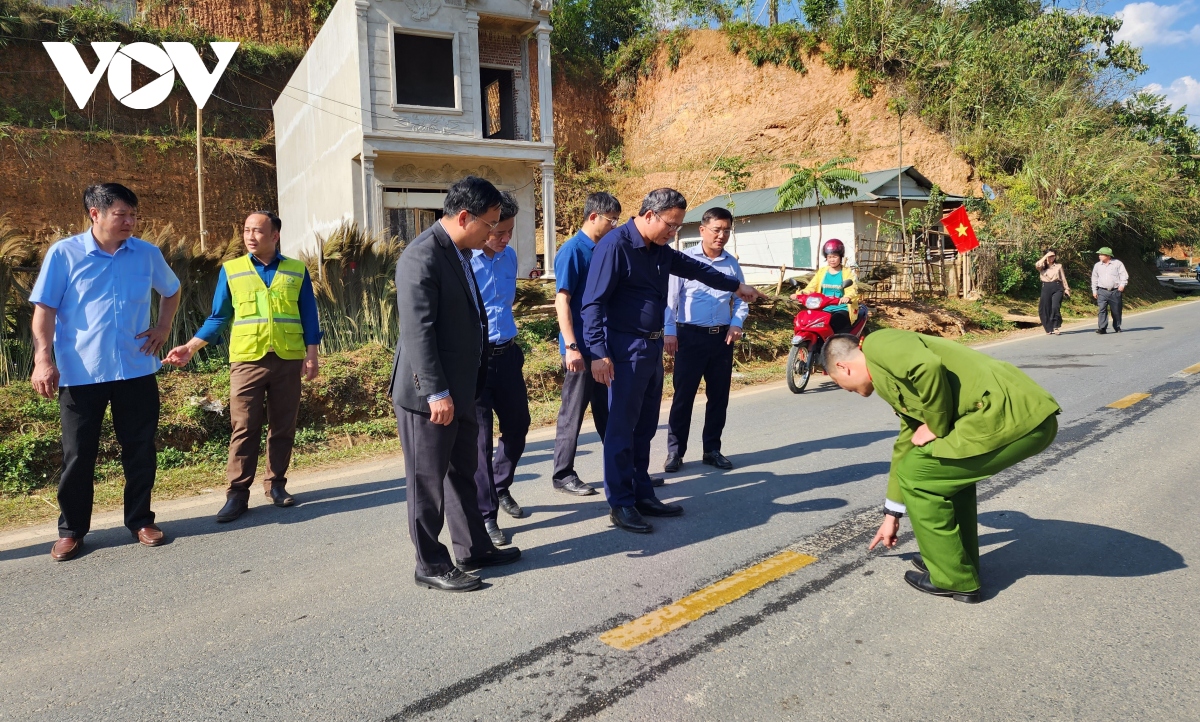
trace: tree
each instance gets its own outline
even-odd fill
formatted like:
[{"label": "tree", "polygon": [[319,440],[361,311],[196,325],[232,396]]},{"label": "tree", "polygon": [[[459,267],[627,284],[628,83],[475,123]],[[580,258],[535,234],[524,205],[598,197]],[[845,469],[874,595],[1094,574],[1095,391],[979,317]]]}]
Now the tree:
[{"label": "tree", "polygon": [[[733,199],[733,194],[746,190],[746,181],[752,174],[745,169],[748,163],[742,156],[724,157],[717,160],[712,168],[720,174],[717,178],[717,182],[726,196],[726,206],[732,215],[735,211],[735,203]],[[733,255],[737,258],[737,250],[736,231],[733,229]]]},{"label": "tree", "polygon": [[821,209],[827,199],[846,199],[856,194],[857,190],[851,183],[866,183],[866,177],[847,166],[855,162],[857,158],[847,157],[838,157],[817,165],[808,167],[793,163],[780,166],[793,174],[777,190],[776,213],[800,207],[811,196],[815,196],[818,219],[818,249],[823,238],[823,224]]}]

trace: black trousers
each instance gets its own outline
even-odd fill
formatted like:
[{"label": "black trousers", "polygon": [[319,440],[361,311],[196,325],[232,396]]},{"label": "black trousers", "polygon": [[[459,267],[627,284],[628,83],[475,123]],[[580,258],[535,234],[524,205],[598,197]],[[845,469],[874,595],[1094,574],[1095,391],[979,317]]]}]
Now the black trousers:
[{"label": "black trousers", "polygon": [[155,443],[160,407],[159,394],[155,374],[127,380],[63,387],[59,391],[60,418],[62,429],[63,459],[57,495],[60,508],[59,537],[81,538],[89,532],[94,499],[95,468],[104,414],[110,403],[114,430],[121,449],[121,461],[125,477],[124,498],[124,525],[134,532],[154,522],[155,516],[151,509],[151,495],[155,480],[157,459]]},{"label": "black trousers", "polygon": [[1122,292],[1116,289],[1105,289],[1101,288],[1097,290],[1098,314],[1098,329],[1106,329],[1108,325],[1108,316],[1111,311],[1114,330],[1121,330],[1122,312]]},{"label": "black trousers", "polygon": [[[487,347],[488,359],[487,381],[476,401],[478,432],[478,466],[474,475],[480,512],[485,520],[495,520],[499,504],[499,493],[507,493],[513,481],[515,470],[525,448],[527,435],[531,421],[526,387],[523,375],[524,354],[521,348],[514,343],[498,351],[490,342]],[[499,421],[500,438],[493,452],[493,427],[494,419]]]},{"label": "black trousers", "polygon": [[705,384],[707,399],[702,437],[703,453],[717,452],[721,451],[721,437],[726,419],[733,364],[734,346],[725,342],[729,326],[715,327],[715,334],[704,328],[678,324],[678,343],[673,374],[674,394],[669,415],[668,454],[684,456],[687,448],[693,407],[701,379]]},{"label": "black trousers", "polygon": [[1043,282],[1039,306],[1039,317],[1046,332],[1050,333],[1062,326],[1062,319],[1060,310],[1064,293],[1064,289],[1061,281],[1054,281],[1050,282]]},{"label": "black trousers", "polygon": [[849,311],[843,310],[841,311],[835,311],[831,312],[830,325],[831,330],[836,334],[841,333],[849,333],[852,328]]},{"label": "black trousers", "polygon": [[555,487],[560,487],[572,478],[579,478],[574,467],[579,435],[585,413],[590,405],[596,430],[603,442],[609,414],[607,386],[595,382],[590,369],[591,359],[584,355],[584,370],[577,372],[565,371],[562,393],[562,401],[557,419],[554,452],[554,466],[552,481]]},{"label": "black trousers", "polygon": [[416,570],[418,574],[430,576],[445,574],[454,566],[454,560],[438,538],[444,522],[448,525],[456,557],[460,559],[486,552],[494,548],[486,532],[478,506],[474,477],[478,460],[477,444],[478,430],[474,408],[456,410],[455,419],[447,427],[431,423],[429,415],[394,406],[405,464],[407,508],[410,536],[416,551]]}]

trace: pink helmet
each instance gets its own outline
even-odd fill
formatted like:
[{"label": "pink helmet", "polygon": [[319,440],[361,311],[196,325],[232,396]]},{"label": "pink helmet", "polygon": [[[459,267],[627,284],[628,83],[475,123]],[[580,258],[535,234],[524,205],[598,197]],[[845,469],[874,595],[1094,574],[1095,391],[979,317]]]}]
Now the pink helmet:
[{"label": "pink helmet", "polygon": [[830,239],[829,241],[825,242],[822,248],[822,257],[834,254],[844,258],[845,254],[845,246],[843,242],[838,239]]}]

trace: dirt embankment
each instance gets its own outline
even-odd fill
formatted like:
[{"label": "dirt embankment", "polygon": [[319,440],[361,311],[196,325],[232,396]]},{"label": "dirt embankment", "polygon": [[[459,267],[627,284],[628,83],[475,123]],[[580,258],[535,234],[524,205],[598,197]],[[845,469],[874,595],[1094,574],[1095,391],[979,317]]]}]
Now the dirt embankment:
[{"label": "dirt embankment", "polygon": [[[0,214],[7,214],[13,226],[36,237],[60,231],[80,231],[85,222],[81,196],[86,185],[99,182],[120,182],[139,195],[140,226],[172,224],[181,235],[198,238],[195,146],[163,143],[162,139],[116,136],[106,139],[78,132],[8,129],[6,137],[0,136]],[[277,194],[273,156],[250,153],[245,142],[212,140],[206,147],[205,168],[206,223],[210,240],[226,241],[240,227],[247,210],[276,207]]]},{"label": "dirt embankment", "polygon": [[[674,72],[661,56],[655,74],[641,81],[625,115],[624,152],[626,161],[640,173],[622,184],[619,196],[623,204],[637,205],[644,193],[661,186],[674,186],[697,205],[722,192],[709,168],[721,156],[740,156],[750,162],[748,189],[776,186],[788,176],[779,166],[787,162],[810,164],[839,156],[856,157],[855,168],[864,172],[898,166],[898,118],[887,109],[887,95],[881,87],[873,98],[862,98],[855,89],[852,71],[833,71],[817,55],[806,59],[807,74],[768,64],[756,68],[744,57],[731,54],[724,34],[711,30],[696,31]],[[910,116],[905,118],[903,133],[904,165],[913,165],[949,193],[962,193],[979,186],[972,167],[953,150],[948,138]]]},{"label": "dirt embankment", "polygon": [[146,21],[158,27],[167,27],[180,24],[198,26],[218,36],[289,45],[310,45],[319,27],[312,17],[313,0],[154,0],[144,1],[139,3]]}]

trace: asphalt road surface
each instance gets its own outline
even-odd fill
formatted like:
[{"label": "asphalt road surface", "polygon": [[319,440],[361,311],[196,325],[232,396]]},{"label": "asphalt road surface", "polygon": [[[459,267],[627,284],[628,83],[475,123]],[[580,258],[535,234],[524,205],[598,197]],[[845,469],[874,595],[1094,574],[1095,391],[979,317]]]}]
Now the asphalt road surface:
[{"label": "asphalt road surface", "polygon": [[[0,720],[583,720],[1200,720],[1200,592],[1198,519],[1200,373],[1183,372],[1200,362],[1200,305],[1191,304],[1127,318],[1124,334],[1097,336],[1084,324],[983,349],[1023,368],[1056,396],[1063,408],[1058,439],[1045,453],[980,485],[984,604],[966,605],[918,594],[901,578],[916,547],[908,530],[896,550],[868,553],[865,546],[878,526],[896,420],[882,400],[855,397],[826,384],[794,396],[780,384],[750,389],[732,399],[723,450],[737,466],[725,473],[700,464],[695,450],[659,495],[686,507],[684,517],[656,520],[654,535],[633,535],[610,527],[603,495],[580,499],[551,492],[549,478],[552,439],[544,430],[534,435],[513,491],[528,517],[500,520],[525,555],[514,565],[484,572],[485,588],[471,594],[441,594],[414,586],[400,458],[295,478],[299,507],[258,506],[229,526],[214,523],[221,494],[158,505],[161,523],[172,542],[155,550],[139,546],[111,514],[100,517],[85,554],[68,564],[49,560],[52,527],[0,535]],[[586,481],[600,482],[600,449],[594,434],[587,437],[578,466]],[[1150,395],[1124,409],[1105,406],[1137,392]],[[659,428],[652,459],[661,468],[666,430]]]}]

